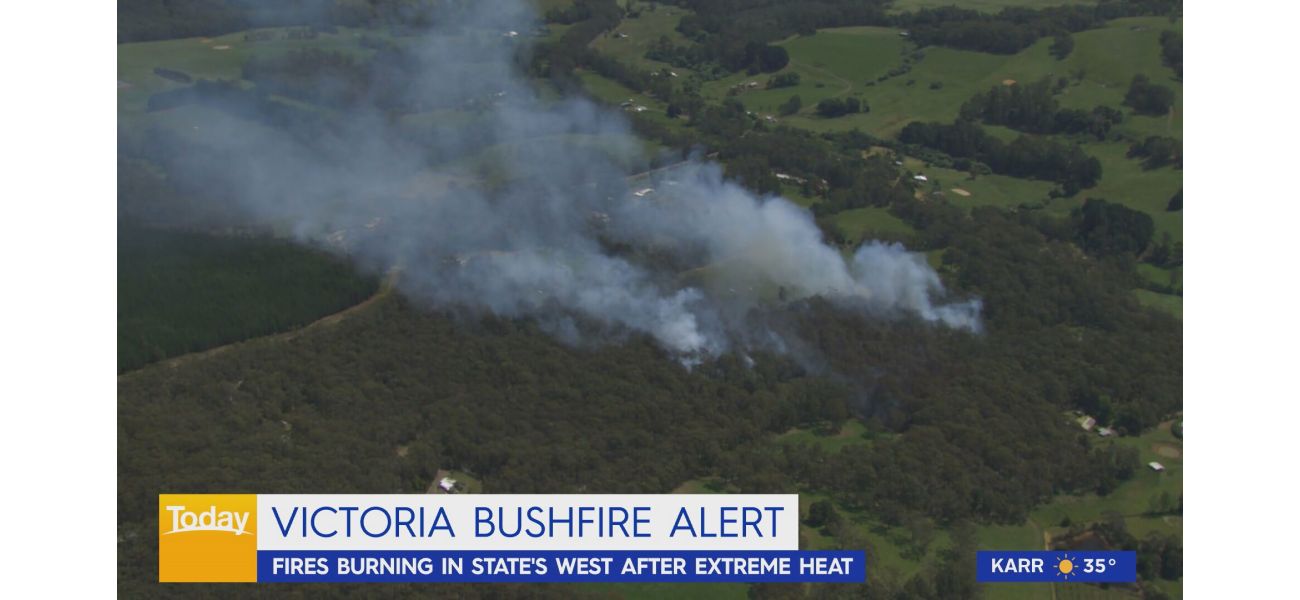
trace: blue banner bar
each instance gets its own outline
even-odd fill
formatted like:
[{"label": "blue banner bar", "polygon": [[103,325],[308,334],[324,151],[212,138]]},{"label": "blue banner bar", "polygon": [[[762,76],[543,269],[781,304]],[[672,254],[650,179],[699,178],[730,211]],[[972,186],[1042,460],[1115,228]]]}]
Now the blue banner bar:
[{"label": "blue banner bar", "polygon": [[258,582],[711,582],[813,582],[862,583],[866,581],[865,552],[857,551],[553,551],[282,551],[262,550],[258,552],[257,578]]},{"label": "blue banner bar", "polygon": [[1136,581],[1136,554],[1132,551],[978,551],[978,582],[1095,582],[1130,583]]}]

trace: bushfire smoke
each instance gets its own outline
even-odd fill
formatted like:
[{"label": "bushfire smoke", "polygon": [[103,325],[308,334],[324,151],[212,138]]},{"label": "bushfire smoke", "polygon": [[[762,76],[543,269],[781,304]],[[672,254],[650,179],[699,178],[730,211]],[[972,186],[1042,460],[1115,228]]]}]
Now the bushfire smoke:
[{"label": "bushfire smoke", "polygon": [[259,115],[230,117],[231,109],[197,113],[212,116],[187,129],[188,142],[206,149],[172,161],[179,177],[212,184],[246,220],[288,232],[304,242],[337,249],[372,269],[400,268],[399,285],[409,297],[441,307],[463,307],[504,316],[534,318],[557,336],[572,340],[643,332],[686,361],[757,346],[780,350],[784,343],[773,333],[747,330],[745,314],[762,306],[816,296],[885,318],[906,314],[947,327],[979,330],[979,300],[944,303],[944,286],[923,258],[895,244],[867,243],[848,258],[826,242],[807,211],[779,197],[760,197],[723,178],[719,167],[697,159],[632,179],[629,173],[647,170],[651,158],[620,114],[582,99],[544,97],[516,65],[537,19],[524,1],[460,3],[428,31],[391,41],[402,49],[403,69],[387,73],[382,92],[373,87],[325,120],[323,131],[287,135]]}]

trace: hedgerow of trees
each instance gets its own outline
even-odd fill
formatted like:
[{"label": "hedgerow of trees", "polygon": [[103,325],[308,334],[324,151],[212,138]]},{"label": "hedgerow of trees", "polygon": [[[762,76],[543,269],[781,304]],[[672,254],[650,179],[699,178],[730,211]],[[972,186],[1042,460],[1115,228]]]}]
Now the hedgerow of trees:
[{"label": "hedgerow of trees", "polygon": [[1124,105],[1131,107],[1136,113],[1151,116],[1162,116],[1168,113],[1175,100],[1175,92],[1167,86],[1151,82],[1150,78],[1143,74],[1134,75],[1125,97]]},{"label": "hedgerow of trees", "polygon": [[1094,157],[1090,157],[1075,145],[1062,143],[1045,137],[1022,135],[1008,144],[986,133],[978,124],[960,119],[951,124],[915,122],[908,124],[899,134],[899,142],[932,148],[954,157],[975,160],[988,165],[994,172],[1014,176],[1054,181],[1061,184],[1064,195],[1072,195],[1079,190],[1091,187],[1100,179],[1102,171],[1100,162]]},{"label": "hedgerow of trees", "polygon": [[1061,109],[1055,97],[1055,88],[1049,77],[1031,83],[1007,85],[994,85],[985,93],[976,95],[963,103],[959,113],[962,119],[981,121],[988,124],[1005,126],[1030,133],[1049,134],[1088,134],[1099,140],[1106,139],[1112,127],[1123,121],[1123,113],[1117,109],[1102,105],[1095,107],[1090,111],[1079,109]]}]

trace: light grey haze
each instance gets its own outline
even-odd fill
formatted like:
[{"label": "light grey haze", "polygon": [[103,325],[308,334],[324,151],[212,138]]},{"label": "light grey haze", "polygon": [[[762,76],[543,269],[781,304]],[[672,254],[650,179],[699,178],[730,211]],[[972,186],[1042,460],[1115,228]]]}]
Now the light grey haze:
[{"label": "light grey haze", "polygon": [[[472,127],[434,129],[434,156],[454,158],[431,167],[428,153],[401,134],[384,110],[374,107],[349,113],[328,139],[299,140],[243,119],[223,118],[195,125],[196,142],[218,150],[222,163],[192,165],[198,177],[222,177],[233,190],[228,196],[244,218],[288,232],[303,242],[340,250],[369,268],[401,267],[399,285],[409,297],[434,305],[533,318],[563,339],[615,339],[630,332],[647,334],[685,362],[755,347],[783,350],[779,335],[745,330],[745,313],[769,303],[816,296],[884,318],[909,314],[942,326],[979,331],[979,300],[947,302],[939,277],[920,256],[894,244],[866,243],[847,261],[838,249],[825,243],[809,212],[779,197],[760,197],[723,178],[717,165],[695,160],[649,179],[628,183],[629,165],[646,165],[649,158],[619,113],[580,99],[542,100],[516,67],[514,57],[536,18],[522,1],[462,4],[462,11],[418,39],[405,40],[420,58],[406,91],[437,106],[459,107],[478,100],[475,110],[441,109],[445,114],[472,121]],[[484,156],[480,150],[485,138],[503,143]],[[482,181],[484,170],[494,173],[491,186]]]}]

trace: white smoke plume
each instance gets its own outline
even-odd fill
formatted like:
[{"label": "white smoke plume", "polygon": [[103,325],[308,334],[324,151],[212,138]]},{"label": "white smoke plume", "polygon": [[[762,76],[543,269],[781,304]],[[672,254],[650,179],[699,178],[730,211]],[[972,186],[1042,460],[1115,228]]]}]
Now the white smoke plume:
[{"label": "white smoke plume", "polygon": [[646,165],[650,160],[620,114],[581,99],[545,100],[515,66],[514,55],[527,37],[502,34],[532,30],[536,18],[524,1],[463,3],[419,39],[401,39],[419,60],[404,73],[404,92],[435,113],[470,123],[459,127],[434,127],[418,144],[392,122],[391,110],[378,105],[350,109],[327,134],[304,140],[243,119],[218,116],[195,124],[191,136],[212,162],[177,161],[194,179],[218,181],[241,214],[257,223],[287,231],[303,241],[336,248],[371,268],[401,267],[399,284],[408,296],[442,307],[466,307],[499,315],[533,317],[559,337],[576,340],[591,336],[593,322],[601,337],[642,332],[687,361],[759,345],[779,350],[783,344],[770,332],[745,331],[740,324],[750,309],[818,295],[879,316],[910,315],[944,326],[979,331],[979,301],[943,303],[944,286],[923,258],[895,244],[868,243],[848,259],[825,242],[807,211],[779,197],[759,197],[722,177],[719,167],[697,160],[629,184],[629,165]]}]

